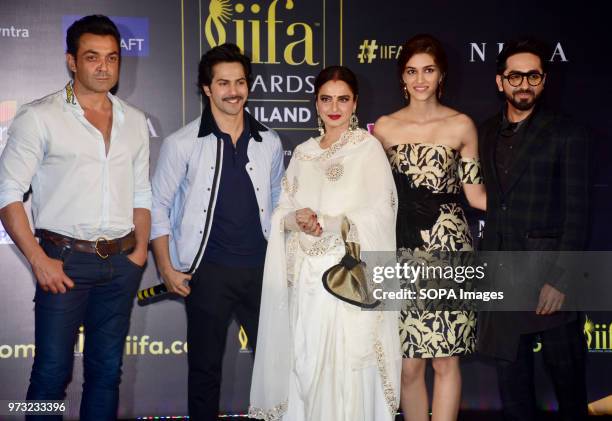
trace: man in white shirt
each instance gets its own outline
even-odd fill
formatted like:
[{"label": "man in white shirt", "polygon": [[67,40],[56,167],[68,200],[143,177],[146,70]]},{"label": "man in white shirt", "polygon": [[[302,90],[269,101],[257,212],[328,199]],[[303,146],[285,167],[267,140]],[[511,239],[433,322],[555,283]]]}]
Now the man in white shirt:
[{"label": "man in white shirt", "polygon": [[[147,257],[147,246],[150,229],[151,192],[148,174],[149,148],[147,124],[143,113],[109,93],[118,82],[120,57],[120,36],[115,24],[105,16],[93,15],[78,20],[68,30],[66,59],[73,78],[64,89],[21,107],[8,131],[8,143],[0,159],[0,218],[8,233],[27,259],[37,280],[35,299],[35,338],[36,352],[27,395],[28,400],[64,400],[66,387],[71,377],[75,337],[81,323],[85,327],[84,380],[80,420],[116,420],[123,349],[133,302]],[[21,199],[32,185],[32,210],[37,242],[31,230]]]}]

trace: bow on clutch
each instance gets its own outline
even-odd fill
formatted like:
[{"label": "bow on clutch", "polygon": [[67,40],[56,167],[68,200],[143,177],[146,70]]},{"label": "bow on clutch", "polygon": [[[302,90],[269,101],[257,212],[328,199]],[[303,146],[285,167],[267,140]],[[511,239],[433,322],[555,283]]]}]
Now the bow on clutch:
[{"label": "bow on clutch", "polygon": [[344,241],[346,253],[338,264],[331,267],[323,274],[322,279],[324,288],[331,294],[337,298],[348,303],[364,308],[373,308],[379,305],[380,301],[375,299],[369,294],[367,282],[364,269],[365,264],[360,259],[360,244],[353,242],[347,242],[347,238],[350,227],[348,219],[344,216],[341,228],[342,239]]}]

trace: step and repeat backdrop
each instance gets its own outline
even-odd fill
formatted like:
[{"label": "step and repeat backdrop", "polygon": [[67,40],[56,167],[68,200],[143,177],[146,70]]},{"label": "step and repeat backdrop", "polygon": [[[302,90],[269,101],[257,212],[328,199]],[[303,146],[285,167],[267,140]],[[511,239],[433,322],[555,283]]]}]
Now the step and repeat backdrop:
[{"label": "step and repeat backdrop", "polygon": [[[590,130],[595,141],[594,196],[590,249],[610,250],[612,231],[608,218],[612,213],[611,198],[612,120],[609,38],[599,4],[577,9],[560,2],[517,3],[485,0],[462,2],[434,0],[426,2],[347,0],[275,0],[271,1],[195,0],[94,0],[0,0],[0,154],[7,141],[7,130],[19,106],[63,87],[70,76],[65,65],[65,29],[80,16],[96,13],[109,15],[119,26],[123,59],[117,95],[146,112],[151,142],[151,165],[154,169],[162,139],[199,116],[202,107],[196,80],[200,54],[223,42],[235,42],[253,58],[254,77],[248,107],[257,119],[280,133],[288,161],[295,145],[316,134],[316,116],[313,103],[314,76],[326,65],[343,64],[353,69],[360,79],[359,118],[363,127],[404,105],[396,72],[396,60],[402,43],[414,34],[428,32],[442,40],[451,63],[443,102],[470,115],[477,124],[500,109],[502,103],[495,89],[495,58],[505,40],[525,35],[534,36],[548,43],[550,66],[544,101],[572,115]],[[169,297],[145,306],[135,305],[129,334],[126,341],[119,417],[186,414],[186,379],[187,373],[184,306],[182,300]],[[24,399],[33,357],[33,299],[35,281],[26,263],[0,225],[0,399]],[[224,366],[221,409],[229,414],[246,412],[253,355],[245,332],[235,323],[229,329]],[[612,379],[604,374],[612,371],[612,313],[589,313],[585,329],[590,353],[588,376],[590,402],[612,395]],[[463,408],[476,409],[499,409],[494,368],[476,355],[463,361],[464,379]],[[74,375],[68,390],[70,417],[77,418],[82,380],[82,352],[86,333],[80,331],[76,338]],[[552,390],[538,364],[538,401],[542,408],[555,409]],[[143,288],[160,282],[151,257],[142,281]],[[470,213],[475,233],[482,224],[483,214]]]}]

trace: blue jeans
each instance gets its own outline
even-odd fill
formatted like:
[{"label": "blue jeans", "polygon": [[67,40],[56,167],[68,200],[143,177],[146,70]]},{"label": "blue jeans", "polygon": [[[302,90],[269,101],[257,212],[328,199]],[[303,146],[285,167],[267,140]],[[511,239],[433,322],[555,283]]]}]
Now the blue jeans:
[{"label": "blue jeans", "polygon": [[[103,421],[116,419],[117,413],[123,351],[133,303],[142,275],[143,269],[127,259],[127,254],[115,254],[104,260],[92,253],[73,252],[70,248],[63,248],[44,241],[43,248],[49,257],[63,261],[65,274],[72,279],[76,286],[64,294],[54,294],[43,291],[37,284],[35,298],[35,341],[36,351],[26,399],[47,400],[60,400],[65,398],[65,390],[71,379],[74,356],[74,349],[77,332],[82,323],[85,330],[85,342],[83,354],[84,374],[83,392],[80,409],[80,421]],[[27,416],[26,420],[61,420],[62,416]]]}]

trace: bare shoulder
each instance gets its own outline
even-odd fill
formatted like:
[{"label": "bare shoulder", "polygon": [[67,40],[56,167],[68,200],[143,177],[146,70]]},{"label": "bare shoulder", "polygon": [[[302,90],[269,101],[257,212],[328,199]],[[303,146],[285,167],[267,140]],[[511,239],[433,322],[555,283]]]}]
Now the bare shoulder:
[{"label": "bare shoulder", "polygon": [[376,120],[373,130],[373,134],[382,144],[385,150],[392,145],[392,139],[396,138],[397,131],[401,128],[402,122],[398,111],[391,114],[382,116]]},{"label": "bare shoulder", "polygon": [[391,118],[387,115],[383,115],[376,120],[373,128],[372,133],[381,143],[385,147],[386,147],[385,143],[389,136],[390,127],[392,124]]},{"label": "bare shoulder", "polygon": [[376,120],[374,126],[374,131],[378,133],[378,132],[383,133],[389,129],[394,124],[393,119],[391,115],[383,115]]},{"label": "bare shoulder", "polygon": [[476,127],[472,119],[468,115],[455,110],[449,108],[450,111],[452,111],[447,119],[447,121],[451,129],[454,131],[462,133],[471,133],[476,132]]}]

